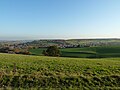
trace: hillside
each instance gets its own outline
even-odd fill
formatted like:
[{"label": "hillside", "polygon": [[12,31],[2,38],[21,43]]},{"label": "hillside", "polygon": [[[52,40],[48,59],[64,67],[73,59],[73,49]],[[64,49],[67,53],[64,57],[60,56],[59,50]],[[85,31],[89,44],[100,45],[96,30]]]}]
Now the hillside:
[{"label": "hillside", "polygon": [[3,88],[7,87],[26,88],[49,88],[47,89],[54,88],[72,88],[90,89],[94,89],[94,90],[99,88],[100,89],[120,89],[120,58],[107,58],[97,59],[77,58],[67,58],[55,57],[35,56],[16,55],[14,54],[0,54],[0,87]]},{"label": "hillside", "polygon": [[[70,57],[85,58],[103,58],[107,57],[105,58],[116,57],[120,57],[120,46],[103,46],[105,47],[101,46],[99,47],[89,47],[75,48],[66,48],[60,49],[61,52],[61,56],[64,57]],[[47,48],[39,48],[35,49],[29,49],[30,52],[34,55],[42,55],[42,51],[46,49]]]},{"label": "hillside", "polygon": [[[110,54],[109,53],[109,52],[103,55],[100,55],[102,54],[96,51],[91,50],[87,52],[82,49],[81,50],[83,51],[73,52],[74,51],[68,52],[69,51],[65,48],[89,48],[87,49],[91,48],[98,47],[105,49],[106,49],[107,46],[110,49],[109,47],[110,47],[114,48],[110,50],[116,49],[118,48],[117,52],[119,50],[120,46],[120,39],[76,39],[62,40],[58,39],[60,40],[54,39],[56,40],[52,40],[48,39],[50,40],[42,40],[26,41],[8,41],[0,42],[0,52],[3,53],[24,54],[30,54],[30,53],[34,54],[34,52],[38,52],[39,53],[37,54],[41,54],[41,51],[37,49],[41,48],[46,48],[50,46],[56,45],[57,46],[61,49],[66,49],[66,51],[64,50],[61,51],[63,52],[62,56],[68,57],[72,56],[70,57],[89,57],[87,58],[96,57],[119,57],[120,55],[120,53],[114,53],[114,52]],[[35,49],[37,50],[36,51],[34,50],[30,50],[31,49]],[[102,50],[101,48],[100,50]],[[29,50],[31,51],[29,52]],[[105,51],[104,49],[103,51]],[[94,52],[96,53],[93,53]],[[40,51],[40,53],[39,52]]]},{"label": "hillside", "polygon": [[0,41],[0,46],[3,46],[1,47],[6,46],[15,46],[18,45],[16,46],[24,45],[22,46],[26,45],[26,47],[29,46],[41,47],[45,47],[53,45],[58,45],[60,47],[75,47],[79,45],[80,47],[89,46],[119,46],[120,44],[120,39],[116,39],[113,38],[109,39],[70,39],[66,40],[58,39],[53,39],[39,40],[20,40],[16,41],[18,40],[14,41]]},{"label": "hillside", "polygon": [[98,46],[120,46],[120,39],[73,39],[63,40],[57,39],[59,40],[56,39],[54,40],[35,40],[31,42],[25,43],[29,46],[40,47],[47,47],[53,45],[57,45],[57,46],[62,48],[71,47],[83,47]]}]

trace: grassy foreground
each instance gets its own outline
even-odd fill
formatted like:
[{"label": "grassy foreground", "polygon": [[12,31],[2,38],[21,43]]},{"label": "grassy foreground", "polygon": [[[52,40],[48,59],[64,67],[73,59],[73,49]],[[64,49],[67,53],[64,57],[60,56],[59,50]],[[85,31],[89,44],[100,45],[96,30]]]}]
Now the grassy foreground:
[{"label": "grassy foreground", "polygon": [[17,88],[35,88],[33,89],[40,88],[49,88],[47,89],[54,88],[58,88],[70,89],[74,88],[74,90],[79,88],[80,89],[89,89],[93,90],[98,89],[113,89],[115,90],[120,89],[120,58],[108,58],[96,59],[76,58],[68,58],[54,57],[36,56],[32,56],[4,54],[0,54],[0,88],[12,87]]}]

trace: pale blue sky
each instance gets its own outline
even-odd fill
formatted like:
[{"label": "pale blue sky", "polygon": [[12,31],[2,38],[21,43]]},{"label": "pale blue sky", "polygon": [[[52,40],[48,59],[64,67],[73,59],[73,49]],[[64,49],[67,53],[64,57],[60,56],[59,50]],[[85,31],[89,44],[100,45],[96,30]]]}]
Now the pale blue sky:
[{"label": "pale blue sky", "polygon": [[9,40],[22,39],[58,39],[79,38],[119,38],[120,36],[120,0],[0,0],[0,38],[1,40],[5,39]]}]

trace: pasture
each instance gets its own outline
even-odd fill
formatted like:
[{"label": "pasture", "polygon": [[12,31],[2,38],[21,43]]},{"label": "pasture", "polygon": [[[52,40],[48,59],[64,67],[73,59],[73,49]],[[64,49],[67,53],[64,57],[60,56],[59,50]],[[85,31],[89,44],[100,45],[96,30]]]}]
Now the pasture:
[{"label": "pasture", "polygon": [[4,88],[10,87],[11,88],[25,88],[27,89],[32,88],[36,89],[37,88],[42,89],[44,88],[50,90],[48,89],[53,89],[57,88],[57,89],[61,88],[66,89],[73,89],[71,88],[78,89],[93,89],[91,90],[100,89],[120,89],[120,58],[105,58],[97,59],[77,58],[70,58],[56,57],[36,56],[17,55],[13,54],[0,54],[0,85],[1,89]]},{"label": "pasture", "polygon": [[[120,57],[120,46],[108,46],[110,47],[106,46],[107,47],[103,46],[105,47],[100,46],[102,47],[90,47],[76,48],[68,48],[60,49],[61,53],[61,56],[64,57],[71,57],[86,58],[104,58],[109,57],[107,58],[112,57]],[[42,51],[47,49],[45,48],[41,48],[37,49],[31,49],[29,50],[32,54],[36,55],[40,55],[41,56],[42,55]]]}]

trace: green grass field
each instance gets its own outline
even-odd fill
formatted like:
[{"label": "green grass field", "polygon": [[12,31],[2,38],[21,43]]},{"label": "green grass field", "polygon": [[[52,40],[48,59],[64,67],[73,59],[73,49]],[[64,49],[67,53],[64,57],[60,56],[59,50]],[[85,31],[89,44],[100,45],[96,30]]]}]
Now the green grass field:
[{"label": "green grass field", "polygon": [[36,56],[17,55],[11,54],[0,54],[0,85],[1,89],[4,88],[8,87],[23,88],[34,88],[34,90],[38,88],[44,88],[57,90],[55,88],[61,89],[59,88],[70,89],[84,90],[89,89],[94,90],[103,89],[107,90],[111,89],[116,90],[120,89],[120,58],[105,58],[97,59],[77,58],[70,58],[56,57]]},{"label": "green grass field", "polygon": [[[111,47],[113,46],[109,47],[108,46],[106,47],[91,47],[77,48],[68,48],[60,49],[61,53],[62,53],[61,56],[64,57],[72,57],[87,58],[91,58],[96,57],[94,58],[105,57],[103,58],[108,57],[120,57],[120,46],[115,46]],[[32,54],[37,55],[42,55],[42,51],[46,49],[45,48],[42,48],[38,49],[32,49],[28,51],[32,52]]]}]

